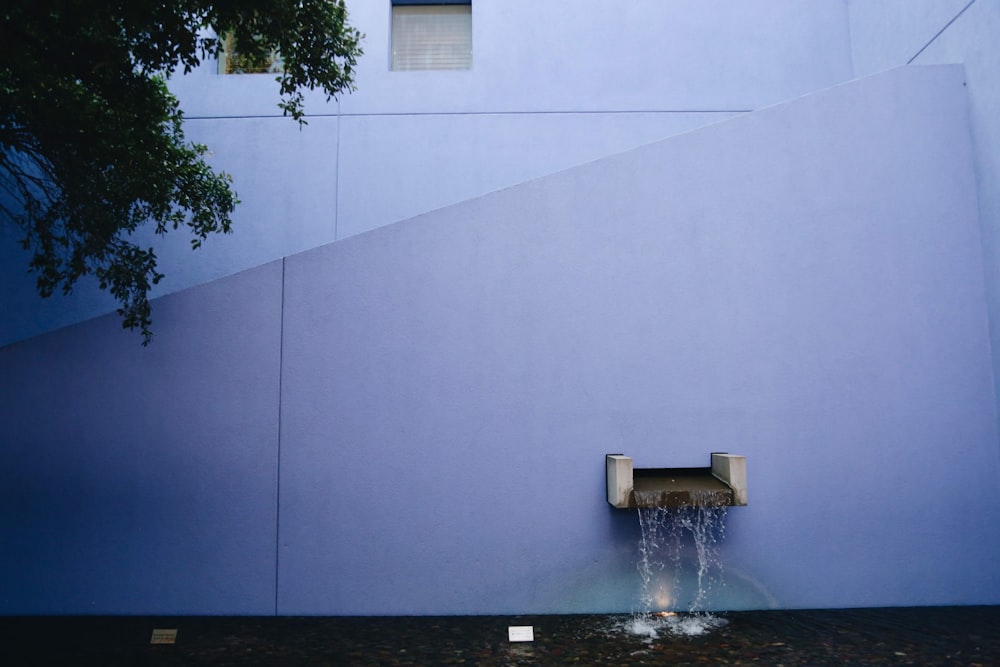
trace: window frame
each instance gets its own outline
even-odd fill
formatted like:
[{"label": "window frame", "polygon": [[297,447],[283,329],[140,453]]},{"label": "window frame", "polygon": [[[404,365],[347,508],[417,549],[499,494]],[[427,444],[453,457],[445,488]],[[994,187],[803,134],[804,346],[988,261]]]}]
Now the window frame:
[{"label": "window frame", "polygon": [[473,0],[391,0],[391,6],[405,6],[426,5],[430,6],[437,5],[471,5]]},{"label": "window frame", "polygon": [[231,65],[235,59],[240,57],[239,51],[235,49],[235,36],[231,31],[217,35],[221,46],[217,55],[217,74],[224,75],[280,74],[284,71],[283,62],[279,53],[273,49],[266,63],[266,68],[244,69]]},{"label": "window frame", "polygon": [[[473,47],[472,0],[391,0],[390,4],[388,58],[389,72],[453,72],[467,71],[473,69]],[[396,56],[397,52],[396,46],[397,28],[396,8],[419,7],[463,7],[468,7],[468,54],[467,65],[454,67],[445,66],[441,67],[399,66]]]}]

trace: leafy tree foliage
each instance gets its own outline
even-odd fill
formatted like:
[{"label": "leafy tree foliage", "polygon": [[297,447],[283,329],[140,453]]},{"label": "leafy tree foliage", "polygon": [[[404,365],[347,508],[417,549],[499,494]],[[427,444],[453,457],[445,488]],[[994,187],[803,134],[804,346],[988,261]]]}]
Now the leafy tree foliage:
[{"label": "leafy tree foliage", "polygon": [[168,89],[165,80],[176,71],[189,72],[204,60],[216,58],[223,43],[216,35],[227,35],[245,58],[261,60],[280,52],[282,70],[277,76],[282,112],[304,124],[303,90],[319,88],[330,98],[353,88],[353,75],[362,35],[349,25],[343,0],[109,0],[4,0],[0,14],[0,223],[15,224],[23,233],[22,244],[30,253],[40,295],[71,291],[80,277],[91,275],[119,301],[123,327],[141,330],[144,345],[152,338],[148,292],[161,278],[153,249],[136,244],[134,232],[148,224],[159,234],[186,227],[195,249],[211,234],[229,232],[237,200],[228,174],[214,172],[204,160],[208,147],[186,141],[178,102]]}]

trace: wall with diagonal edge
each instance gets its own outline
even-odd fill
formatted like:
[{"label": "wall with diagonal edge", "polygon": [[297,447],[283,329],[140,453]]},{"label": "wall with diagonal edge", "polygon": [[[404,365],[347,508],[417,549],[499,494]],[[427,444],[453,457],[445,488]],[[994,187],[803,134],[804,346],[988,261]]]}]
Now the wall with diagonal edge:
[{"label": "wall with diagonal edge", "polygon": [[961,66],[894,70],[447,208],[413,220],[289,258],[286,269],[278,610],[286,614],[446,614],[627,610],[636,603],[636,516],[609,510],[604,494],[604,454],[625,451],[641,467],[706,465],[712,450],[747,455],[750,505],[732,510],[723,551],[731,583],[714,594],[714,605],[809,607],[997,602],[1000,580],[990,562],[1000,541],[997,498],[991,490],[998,468],[975,191]]},{"label": "wall with diagonal edge", "polygon": [[0,472],[0,526],[8,546],[0,554],[0,611],[7,613],[135,613],[438,614],[627,611],[637,604],[636,516],[606,505],[603,455],[625,451],[641,467],[706,465],[709,452],[724,450],[747,455],[750,505],[730,511],[722,553],[728,584],[711,592],[716,609],[998,603],[1000,580],[991,560],[1000,544],[995,417],[973,170],[961,66],[894,70],[443,209],[159,300],[157,341],[146,350],[103,318],[0,349],[7,462]]},{"label": "wall with diagonal edge", "polygon": [[0,469],[0,614],[268,614],[274,611],[281,294],[281,261],[157,300],[155,341],[146,349],[110,315],[3,348],[0,353],[0,411],[3,464]]},{"label": "wall with diagonal edge", "polygon": [[[995,38],[1000,32],[1000,3],[983,0],[936,0],[932,2],[914,3],[901,0],[849,0],[849,9],[854,67],[858,76],[909,63],[920,65],[962,63],[965,68],[979,211],[979,221],[982,239],[988,310],[990,315],[992,349],[1000,350],[1000,42]],[[994,352],[994,380],[1000,377],[1000,354]]]},{"label": "wall with diagonal edge", "polygon": [[[611,10],[603,0],[577,0],[570,6],[526,0],[475,0],[473,13],[474,61],[470,71],[389,71],[391,0],[349,0],[350,21],[366,35],[356,71],[357,92],[329,101],[321,90],[304,91],[309,124],[301,128],[278,109],[279,91],[273,74],[219,76],[214,60],[169,82],[185,113],[187,138],[210,147],[212,167],[231,173],[242,204],[234,214],[234,234],[209,240],[194,253],[184,232],[140,237],[157,251],[158,265],[166,276],[154,289],[154,296],[170,293],[381,226],[781,101],[852,78],[848,13],[844,0],[803,4],[795,0],[742,0],[738,5],[720,0],[635,0]],[[97,288],[96,281],[82,280],[71,295],[39,299],[33,275],[26,274],[29,258],[17,242],[17,230],[0,232],[0,346],[114,310],[115,301]]]}]

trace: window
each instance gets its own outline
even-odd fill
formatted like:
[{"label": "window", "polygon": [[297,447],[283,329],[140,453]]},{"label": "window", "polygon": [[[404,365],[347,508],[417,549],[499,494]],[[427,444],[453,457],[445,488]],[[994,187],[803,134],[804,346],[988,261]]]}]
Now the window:
[{"label": "window", "polygon": [[235,37],[232,33],[228,33],[221,38],[222,48],[218,57],[218,74],[227,74],[270,73],[281,73],[283,69],[281,58],[277,52],[272,52],[263,57],[257,57],[244,53],[240,53]]},{"label": "window", "polygon": [[393,0],[392,11],[392,44],[391,69],[395,71],[420,70],[449,70],[470,69],[472,64],[472,29],[471,0],[432,3],[418,0]]}]

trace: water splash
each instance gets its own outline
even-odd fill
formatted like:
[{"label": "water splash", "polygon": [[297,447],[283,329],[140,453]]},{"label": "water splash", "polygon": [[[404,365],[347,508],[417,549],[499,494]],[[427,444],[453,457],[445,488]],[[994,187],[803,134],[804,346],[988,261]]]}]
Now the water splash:
[{"label": "water splash", "polygon": [[722,566],[717,547],[724,534],[726,506],[696,505],[674,508],[652,507],[638,509],[641,532],[638,567],[641,579],[640,608],[624,628],[631,634],[655,639],[663,632],[674,635],[694,636],[703,634],[726,623],[723,619],[708,612],[713,590],[722,586]]},{"label": "water splash", "polygon": [[620,626],[622,630],[631,635],[641,637],[646,641],[651,642],[664,636],[694,637],[703,635],[713,630],[726,625],[728,621],[720,616],[706,612],[688,613],[666,612],[635,614]]}]

